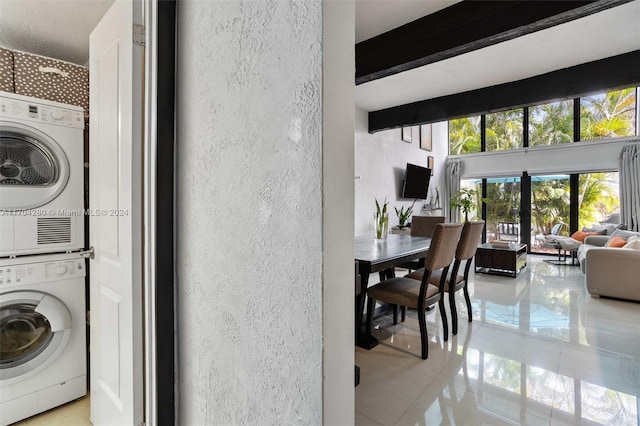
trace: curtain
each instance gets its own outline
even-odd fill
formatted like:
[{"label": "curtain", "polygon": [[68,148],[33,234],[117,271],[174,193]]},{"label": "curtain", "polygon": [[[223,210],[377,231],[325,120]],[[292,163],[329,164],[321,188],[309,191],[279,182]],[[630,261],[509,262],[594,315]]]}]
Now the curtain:
[{"label": "curtain", "polygon": [[451,222],[458,222],[460,214],[459,209],[450,209],[449,202],[451,196],[460,190],[460,183],[461,169],[462,165],[460,160],[456,159],[451,159],[446,162],[445,196],[444,199],[445,215],[449,220]]},{"label": "curtain", "polygon": [[640,231],[640,226],[639,222],[640,218],[640,143],[636,142],[625,145],[622,149],[620,154],[619,171],[620,198],[621,212],[621,223],[626,224],[629,230]]}]

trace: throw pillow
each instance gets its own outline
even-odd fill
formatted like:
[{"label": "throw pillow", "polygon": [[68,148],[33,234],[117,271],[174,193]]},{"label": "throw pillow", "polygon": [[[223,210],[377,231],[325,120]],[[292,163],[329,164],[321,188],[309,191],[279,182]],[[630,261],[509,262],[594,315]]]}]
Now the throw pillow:
[{"label": "throw pillow", "polygon": [[609,240],[605,245],[605,247],[610,247],[621,248],[627,244],[626,240],[621,237],[617,236],[612,236]]},{"label": "throw pillow", "polygon": [[624,248],[628,248],[633,249],[640,250],[640,238],[636,239],[632,240],[634,241],[629,241],[622,247]]},{"label": "throw pillow", "polygon": [[576,231],[571,236],[572,239],[579,241],[583,243],[584,243],[584,241],[587,236],[596,235],[601,235],[596,232],[592,232]]},{"label": "throw pillow", "polygon": [[623,238],[625,241],[632,237],[636,236],[640,236],[640,233],[632,231],[628,231],[617,229],[610,235],[613,237],[615,236]]},{"label": "throw pillow", "polygon": [[640,236],[632,236],[627,239],[627,243],[630,243],[636,241],[640,241]]}]

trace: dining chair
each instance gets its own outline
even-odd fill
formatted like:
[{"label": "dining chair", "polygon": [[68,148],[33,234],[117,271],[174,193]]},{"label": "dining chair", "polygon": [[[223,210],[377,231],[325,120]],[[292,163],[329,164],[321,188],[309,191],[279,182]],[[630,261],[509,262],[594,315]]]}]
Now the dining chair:
[{"label": "dining chair", "polygon": [[[412,308],[418,310],[418,316],[421,340],[421,353],[422,359],[428,359],[428,337],[426,323],[426,308],[438,302],[443,325],[445,341],[448,337],[448,327],[443,299],[447,273],[455,254],[458,241],[463,227],[462,223],[438,223],[435,227],[428,253],[425,259],[423,276],[421,280],[404,277],[394,277],[381,282],[367,289],[368,304],[366,329],[367,333],[371,332],[372,323],[375,305],[375,301],[381,301],[400,306]],[[432,273],[442,269],[442,277],[437,286],[429,282]]]},{"label": "dining chair", "polygon": [[[451,271],[451,275],[446,279],[445,290],[449,295],[449,303],[452,319],[452,334],[456,335],[458,331],[457,311],[455,301],[455,291],[463,290],[468,312],[468,321],[472,323],[472,310],[471,303],[468,291],[468,281],[471,264],[481,240],[485,222],[481,220],[479,221],[468,221],[464,223],[461,235],[456,248],[455,259]],[[429,278],[430,284],[436,284],[441,282],[443,271],[434,271]],[[419,269],[407,275],[406,277],[418,280],[423,279],[424,273],[424,269]],[[463,262],[465,262],[463,274],[458,274]]]},{"label": "dining chair", "polygon": [[[431,238],[433,234],[435,227],[438,223],[445,223],[445,216],[412,216],[411,225],[411,236],[427,237]],[[399,268],[406,269],[410,272],[423,267],[424,263],[424,257],[416,260],[406,262],[398,266]],[[398,310],[401,309],[401,321],[404,322],[406,317],[406,307],[399,307],[395,304],[393,307],[393,325],[397,324],[398,320]]]},{"label": "dining chair", "polygon": [[[445,223],[445,216],[412,216],[411,225],[411,236],[418,236],[431,238],[433,234],[435,227],[438,223]],[[417,260],[403,263],[398,267],[401,268],[408,269],[409,271],[418,269],[422,267],[425,259],[419,259]]]}]

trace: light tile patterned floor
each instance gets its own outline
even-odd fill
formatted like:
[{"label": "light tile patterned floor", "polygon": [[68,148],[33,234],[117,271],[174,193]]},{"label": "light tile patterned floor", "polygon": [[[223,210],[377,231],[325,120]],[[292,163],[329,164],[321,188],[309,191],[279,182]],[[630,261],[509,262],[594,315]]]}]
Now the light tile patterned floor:
[{"label": "light tile patterned floor", "polygon": [[70,402],[61,406],[13,424],[13,426],[90,426],[90,398],[88,393],[86,396],[75,401]]},{"label": "light tile patterned floor", "polygon": [[541,257],[529,256],[529,270],[516,279],[477,274],[471,284],[473,323],[468,323],[467,309],[461,293],[457,296],[460,333],[443,342],[440,315],[437,309],[427,314],[429,337],[429,359],[420,359],[420,340],[416,313],[411,311],[405,324],[393,325],[390,317],[379,318],[374,333],[382,342],[370,352],[356,347],[356,362],[361,368],[361,383],[356,389],[356,425],[572,425],[576,424],[603,425],[638,425],[640,400],[640,303],[591,298],[586,291],[580,267],[558,266],[543,262]]}]

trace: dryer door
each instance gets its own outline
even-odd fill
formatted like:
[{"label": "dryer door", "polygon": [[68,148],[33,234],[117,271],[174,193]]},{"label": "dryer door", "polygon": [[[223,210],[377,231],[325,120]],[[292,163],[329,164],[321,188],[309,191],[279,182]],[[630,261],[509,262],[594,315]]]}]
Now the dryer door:
[{"label": "dryer door", "polygon": [[15,210],[30,209],[42,206],[57,197],[64,189],[69,178],[69,163],[61,147],[50,137],[35,128],[17,122],[0,122],[0,210]]},{"label": "dryer door", "polygon": [[72,323],[70,312],[60,300],[53,296],[45,293],[34,291],[17,291],[0,295],[0,383],[8,381],[12,379],[21,380],[43,369],[57,358],[67,344],[71,333]]}]

